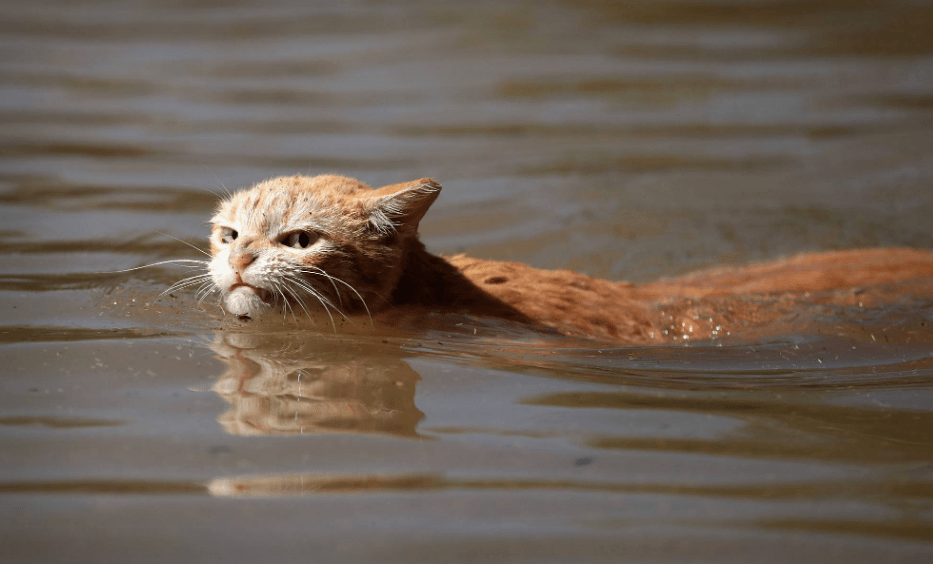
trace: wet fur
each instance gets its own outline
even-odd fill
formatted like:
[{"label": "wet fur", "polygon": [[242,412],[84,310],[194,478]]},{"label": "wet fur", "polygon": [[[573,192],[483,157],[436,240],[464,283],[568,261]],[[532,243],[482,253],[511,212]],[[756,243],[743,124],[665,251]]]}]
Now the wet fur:
[{"label": "wet fur", "polygon": [[[910,249],[870,249],[804,255],[762,265],[706,272],[644,285],[600,280],[569,271],[544,271],[519,263],[489,261],[460,256],[445,258],[428,253],[418,238],[418,224],[440,192],[441,186],[429,178],[375,190],[347,177],[326,175],[314,177],[293,176],[270,179],[222,201],[212,221],[210,278],[226,309],[244,319],[262,317],[274,311],[297,316],[323,310],[332,318],[364,314],[389,323],[431,312],[453,312],[547,326],[566,334],[625,344],[659,343],[688,338],[706,338],[777,324],[782,310],[774,304],[803,303],[889,303],[906,292],[928,296],[933,289],[933,252]],[[289,234],[306,232],[319,239],[307,249],[290,248],[283,243]],[[223,242],[223,234],[237,231],[236,239]]]}]

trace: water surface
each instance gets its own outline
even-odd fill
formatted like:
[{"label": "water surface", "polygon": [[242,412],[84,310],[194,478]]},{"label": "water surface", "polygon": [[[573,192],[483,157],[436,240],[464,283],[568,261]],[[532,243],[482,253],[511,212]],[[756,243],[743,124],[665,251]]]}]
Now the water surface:
[{"label": "water surface", "polygon": [[933,247],[933,7],[928,2],[884,1],[379,3],[9,2],[0,5],[0,408],[0,551],[4,562],[506,561],[549,562],[923,562],[933,556],[933,302],[922,298],[877,311],[826,310],[802,332],[742,343],[726,340],[665,347],[615,348],[538,335],[480,320],[437,319],[432,329],[416,335],[338,331],[322,326],[261,331],[225,320],[211,299],[199,305],[192,291],[158,296],[186,270],[168,267],[100,275],[170,258],[200,258],[210,216],[218,194],[280,174],[340,172],[376,186],[431,176],[445,187],[421,228],[431,251],[509,260],[641,282],[717,265],[748,263],[805,251],[877,246]]}]

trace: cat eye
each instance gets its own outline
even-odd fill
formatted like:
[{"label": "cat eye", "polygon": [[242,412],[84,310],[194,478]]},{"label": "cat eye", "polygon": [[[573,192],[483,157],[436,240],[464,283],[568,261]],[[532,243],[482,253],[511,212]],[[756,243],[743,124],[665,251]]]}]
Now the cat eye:
[{"label": "cat eye", "polygon": [[237,231],[227,227],[221,229],[221,242],[225,244],[230,244],[237,239],[238,235]]},{"label": "cat eye", "polygon": [[288,234],[282,239],[281,243],[286,246],[298,249],[306,249],[315,242],[316,242],[319,237],[318,233],[303,231],[299,231]]}]

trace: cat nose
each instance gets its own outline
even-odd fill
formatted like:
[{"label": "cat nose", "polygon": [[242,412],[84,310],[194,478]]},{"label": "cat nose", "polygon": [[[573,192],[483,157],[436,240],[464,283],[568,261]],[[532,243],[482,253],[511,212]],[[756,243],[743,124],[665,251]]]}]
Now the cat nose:
[{"label": "cat nose", "polygon": [[244,271],[251,263],[255,261],[256,257],[253,253],[247,252],[241,252],[231,255],[231,256],[229,261],[232,267],[238,272]]}]

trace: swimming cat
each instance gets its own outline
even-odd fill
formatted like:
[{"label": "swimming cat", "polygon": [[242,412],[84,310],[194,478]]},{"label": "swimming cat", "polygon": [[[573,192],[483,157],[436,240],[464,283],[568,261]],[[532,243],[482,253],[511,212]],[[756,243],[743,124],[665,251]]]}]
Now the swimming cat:
[{"label": "swimming cat", "polygon": [[521,263],[487,261],[464,256],[442,257],[429,253],[418,237],[418,224],[442,190],[439,184],[428,178],[375,189],[348,177],[329,175],[310,177],[298,175],[269,179],[223,200],[211,220],[209,277],[226,311],[246,321],[277,312],[297,316],[323,310],[330,318],[361,315],[386,322],[434,312],[453,312],[547,327],[564,334],[623,344],[644,344],[712,337],[781,322],[783,305],[802,303],[834,304],[887,303],[906,292],[923,296],[933,292],[933,251],[907,249],[870,249],[812,254],[761,265],[708,272],[642,285],[602,280],[569,271],[537,269]]}]

